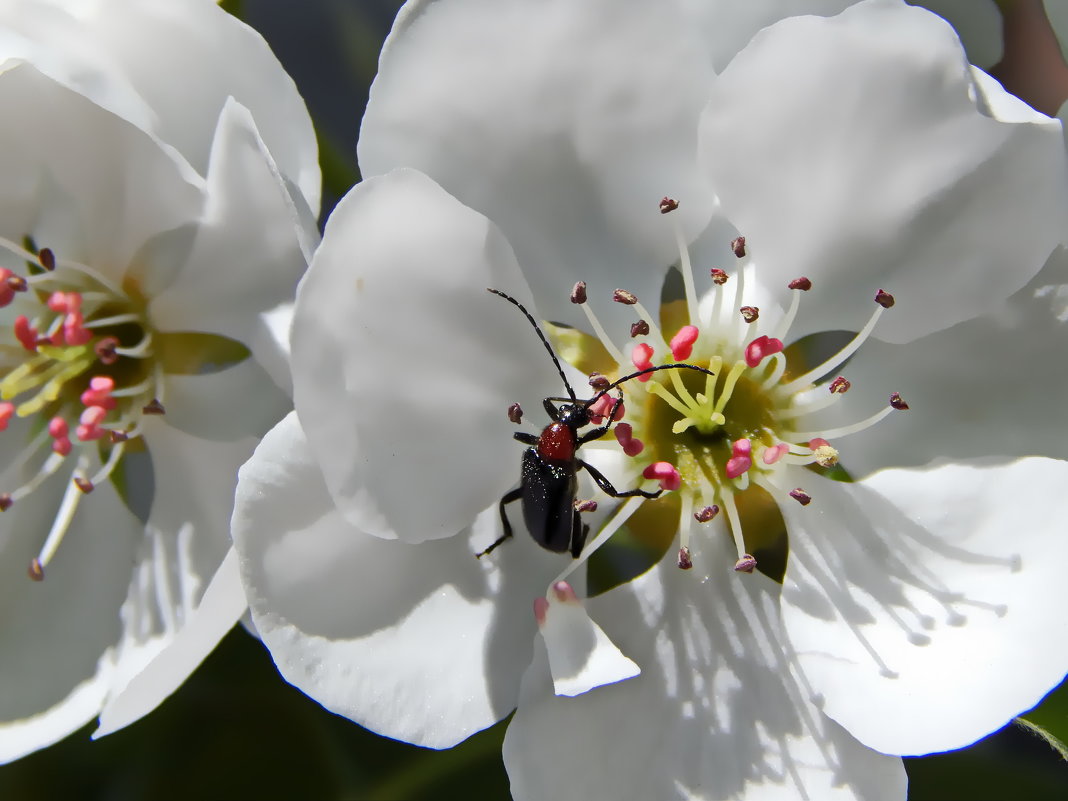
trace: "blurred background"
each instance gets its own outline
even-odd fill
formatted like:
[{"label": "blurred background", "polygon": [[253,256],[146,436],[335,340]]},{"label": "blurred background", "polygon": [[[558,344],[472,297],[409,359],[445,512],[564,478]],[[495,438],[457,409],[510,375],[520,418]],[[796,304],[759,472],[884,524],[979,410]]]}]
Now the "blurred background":
[{"label": "blurred background", "polygon": [[[89,740],[94,723],[52,747],[0,768],[0,801],[27,799],[301,799],[305,798],[371,800],[477,798],[506,800],[510,797],[500,752],[507,720],[447,752],[430,751],[376,736],[330,713],[280,679],[265,648],[239,627],[176,694],[145,720],[96,743]],[[324,179],[323,220],[344,192],[359,179],[355,150],[361,113],[376,69],[377,54],[401,2],[397,0],[240,0],[221,4],[261,32],[295,80],[317,126]],[[906,760],[912,801],[1068,800],[1068,766],[1040,739],[1018,726],[1011,726],[962,751]],[[1068,740],[1068,690],[1061,686],[1031,718]]]}]

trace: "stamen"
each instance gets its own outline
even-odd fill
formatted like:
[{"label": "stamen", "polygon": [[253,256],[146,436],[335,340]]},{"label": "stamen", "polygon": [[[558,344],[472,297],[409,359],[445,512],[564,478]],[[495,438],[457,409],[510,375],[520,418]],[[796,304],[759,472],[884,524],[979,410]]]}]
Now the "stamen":
[{"label": "stamen", "polygon": [[619,509],[615,516],[605,525],[597,536],[592,542],[588,542],[579,556],[571,561],[550,585],[550,589],[556,582],[564,580],[586,562],[593,553],[599,548],[626,523],[630,516],[634,514],[645,499],[639,496],[628,499]]},{"label": "stamen", "polygon": [[743,236],[739,236],[731,241],[730,246],[732,251],[737,258],[743,258],[746,254],[746,238]]},{"label": "stamen", "polygon": [[866,419],[854,424],[837,428],[813,432],[803,432],[795,434],[798,439],[807,440],[816,438],[835,439],[864,430],[874,425],[896,410],[891,399],[891,404]]},{"label": "stamen", "polygon": [[679,268],[682,275],[687,306],[688,317],[690,321],[698,321],[698,303],[693,274],[693,270],[688,247],[682,227],[677,215],[672,215],[671,220],[672,228],[680,255]]},{"label": "stamen", "polygon": [[632,425],[625,423],[618,423],[613,430],[615,437],[626,455],[634,457],[641,453],[644,449],[644,442],[632,436]]},{"label": "stamen", "polygon": [[731,532],[736,548],[738,559],[741,560],[748,556],[744,543],[740,519],[733,492],[725,488],[721,499],[726,512]]},{"label": "stamen", "polygon": [[797,290],[792,293],[790,305],[785,315],[781,318],[775,331],[774,338],[783,340],[792,325],[798,311],[800,303],[801,292],[811,289],[811,281],[805,277],[801,277],[790,282],[788,287],[793,290]]},{"label": "stamen", "polygon": [[752,306],[742,306],[739,311],[740,311],[742,317],[747,324],[755,322],[759,317],[759,308]]},{"label": "stamen", "polygon": [[152,399],[149,403],[142,408],[142,413],[148,415],[161,415],[165,414],[165,409],[158,399]]},{"label": "stamen", "polygon": [[631,325],[630,334],[631,338],[648,335],[650,331],[650,325],[643,319],[636,322]]},{"label": "stamen", "polygon": [[519,403],[513,403],[508,407],[507,414],[510,421],[515,424],[521,424],[523,412]]},{"label": "stamen", "polygon": [[[643,370],[652,367],[653,348],[646,343],[640,343],[635,345],[631,352],[631,360],[634,366],[639,370]],[[638,381],[644,383],[650,380],[652,374],[646,374],[636,377]]]},{"label": "stamen", "polygon": [[882,314],[888,306],[877,303],[877,307],[863,328],[850,342],[847,346],[821,364],[782,387],[787,392],[796,392],[806,385],[827,374],[838,367],[854,354],[870,335]]},{"label": "stamen", "polygon": [[686,325],[681,328],[671,340],[670,347],[675,362],[683,362],[689,359],[692,353],[694,345],[699,335],[699,329],[691,325]]},{"label": "stamen", "polygon": [[778,443],[778,444],[765,448],[762,454],[762,461],[767,465],[772,465],[776,463],[785,456],[789,451],[789,445],[786,443]]},{"label": "stamen", "polygon": [[812,499],[810,495],[800,488],[795,489],[790,491],[788,495],[804,507],[810,504]]},{"label": "stamen", "polygon": [[751,368],[756,368],[765,357],[781,352],[784,346],[781,340],[762,335],[749,343],[745,350],[745,360],[747,365]]},{"label": "stamen", "polygon": [[588,303],[585,302],[585,285],[583,284],[582,296],[583,300],[579,304],[599,340],[616,363],[621,365],[626,363],[626,358],[621,351],[617,348],[596,316]]},{"label": "stamen", "polygon": [[741,572],[749,574],[753,573],[757,565],[757,560],[751,554],[745,553],[736,562],[733,569],[737,572]]},{"label": "stamen", "polygon": [[706,506],[700,510],[694,513],[694,519],[698,522],[704,523],[712,520],[719,513],[720,509],[718,505],[714,504],[710,506]]},{"label": "stamen", "polygon": [[652,463],[645,468],[642,475],[646,479],[654,479],[658,480],[661,488],[665,490],[672,491],[677,490],[681,485],[681,476],[677,469],[669,462],[662,461]]},{"label": "stamen", "polygon": [[752,465],[752,449],[751,440],[747,438],[741,438],[732,443],[732,455],[726,464],[725,471],[728,479],[733,479],[737,478],[748,471]]},{"label": "stamen", "polygon": [[[56,516],[41,551],[37,557],[37,561],[42,570],[46,567],[54,556],[72,521],[79,502],[84,495],[75,482],[71,481],[67,486]],[[75,472],[84,472],[88,464],[88,458],[81,456]]]}]

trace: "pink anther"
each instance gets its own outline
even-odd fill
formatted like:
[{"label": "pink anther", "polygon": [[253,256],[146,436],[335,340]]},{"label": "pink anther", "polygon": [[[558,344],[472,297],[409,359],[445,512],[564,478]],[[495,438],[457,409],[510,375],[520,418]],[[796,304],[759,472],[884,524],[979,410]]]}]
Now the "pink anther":
[{"label": "pink anther", "polygon": [[831,444],[825,439],[821,438],[814,438],[808,441],[808,446],[814,451],[820,447],[826,447]]},{"label": "pink anther", "polygon": [[618,409],[615,407],[618,399],[607,395],[603,395],[590,406],[591,422],[598,424],[611,413],[613,421],[618,421],[624,416],[625,412],[624,404],[620,403]]},{"label": "pink anther", "polygon": [[[635,345],[631,352],[631,359],[636,368],[643,370],[652,367],[653,348],[646,343],[640,343]],[[649,380],[650,374],[639,376],[637,380],[644,382]]]},{"label": "pink anther", "polygon": [[726,474],[729,479],[733,479],[739,477],[750,469],[752,465],[752,448],[751,441],[747,438],[742,438],[735,441],[732,446],[732,456],[726,463]]},{"label": "pink anther", "polygon": [[786,455],[790,449],[788,443],[777,443],[779,444],[765,448],[762,454],[762,459],[765,464],[770,465],[774,464]]},{"label": "pink anther", "polygon": [[626,423],[619,423],[614,429],[614,433],[625,454],[632,457],[636,456],[642,452],[644,448],[644,443],[640,440],[633,437],[632,430],[632,426]]},{"label": "pink anther", "polygon": [[572,586],[566,581],[557,581],[552,586],[552,591],[557,600],[564,603],[579,603],[578,598]]},{"label": "pink anther", "polygon": [[0,431],[6,430],[9,422],[15,411],[15,406],[12,402],[8,402],[0,402]]},{"label": "pink anther", "polygon": [[20,315],[15,319],[14,326],[14,334],[22,346],[27,350],[32,352],[36,351],[38,340],[38,333],[37,329],[31,326],[28,318],[24,315]]},{"label": "pink anther", "polygon": [[49,297],[47,304],[52,311],[65,314],[70,312],[79,310],[81,305],[81,298],[80,294],[73,292],[54,291]]},{"label": "pink anther", "polygon": [[76,428],[76,437],[82,441],[92,441],[104,437],[108,432],[99,426],[107,415],[107,410],[101,406],[94,405],[86,408],[80,416],[80,423]]},{"label": "pink anther", "polygon": [[64,341],[69,345],[75,346],[87,344],[92,338],[92,333],[83,326],[84,321],[81,312],[76,309],[67,313],[62,328]]},{"label": "pink anther", "polygon": [[670,347],[675,361],[680,362],[689,359],[693,349],[694,344],[699,335],[699,331],[697,327],[690,325],[682,327],[672,339],[670,343]]},{"label": "pink anther", "polygon": [[681,486],[681,476],[676,468],[668,462],[660,461],[648,465],[643,472],[644,479],[654,479],[658,480],[662,489],[671,491],[676,490]]},{"label": "pink anther", "polygon": [[0,268],[0,307],[6,306],[11,303],[15,295],[15,289],[8,284],[7,279],[13,276],[12,272],[5,268]]},{"label": "pink anther", "polygon": [[549,607],[549,601],[543,596],[538,596],[533,603],[533,608],[536,621],[539,627],[544,626],[547,618],[547,614]]},{"label": "pink anther", "polygon": [[72,443],[68,437],[64,436],[53,439],[51,447],[52,451],[61,456],[66,456],[72,451]]},{"label": "pink anther", "polygon": [[90,379],[89,388],[82,393],[80,397],[81,402],[87,407],[96,406],[109,410],[115,408],[116,402],[110,394],[114,387],[114,382],[112,378],[105,376],[96,376]]},{"label": "pink anther", "polygon": [[56,416],[49,421],[48,428],[49,435],[55,439],[67,437],[69,433],[69,429],[67,421],[60,416]]},{"label": "pink anther", "polygon": [[745,358],[747,365],[751,368],[757,367],[765,357],[780,353],[783,349],[783,344],[781,340],[773,338],[764,335],[757,338],[746,347],[745,354]]}]

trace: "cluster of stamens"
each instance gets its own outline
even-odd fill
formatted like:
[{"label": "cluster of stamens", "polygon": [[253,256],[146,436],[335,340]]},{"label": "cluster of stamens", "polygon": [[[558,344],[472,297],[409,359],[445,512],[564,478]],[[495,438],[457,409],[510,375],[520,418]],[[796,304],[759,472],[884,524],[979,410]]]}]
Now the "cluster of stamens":
[{"label": "cluster of stamens", "polygon": [[[616,289],[612,300],[633,309],[639,319],[629,327],[629,339],[637,340],[627,353],[615,343],[588,304],[586,285],[581,282],[573,288],[571,300],[583,309],[591,327],[621,373],[671,362],[692,364],[709,370],[716,375],[692,375],[686,370],[666,370],[641,376],[625,387],[629,409],[641,411],[614,425],[615,443],[638,463],[636,472],[666,490],[679,491],[682,512],[678,564],[684,570],[693,566],[689,544],[693,524],[709,524],[722,510],[737,549],[736,571],[752,572],[758,563],[745,547],[737,497],[756,485],[778,500],[809,506],[815,497],[803,488],[784,485],[786,464],[832,469],[839,463],[837,440],[872,426],[896,410],[909,408],[896,392],[886,406],[862,421],[830,429],[804,430],[798,421],[837,402],[852,386],[846,378],[834,373],[868,338],[883,312],[895,304],[892,295],[879,289],[870,319],[846,346],[825,361],[800,375],[789,375],[784,340],[798,312],[802,295],[812,289],[812,281],[803,277],[790,281],[791,305],[777,321],[753,305],[734,306],[742,297],[747,270],[739,270],[734,282],[723,268],[711,269],[713,301],[699,306],[693,272],[681,227],[675,224],[688,320],[672,337],[663,336],[655,319],[632,292]],[[582,555],[584,559],[619,526],[609,523]],[[746,240],[741,236],[730,244],[738,260],[747,257]],[[677,202],[665,197],[660,208],[665,215],[679,207]],[[633,499],[625,505],[632,511],[642,499]]]},{"label": "cluster of stamens", "polygon": [[128,440],[141,434],[142,415],[163,413],[161,368],[155,356],[152,334],[135,287],[122,287],[87,265],[58,259],[49,248],[24,247],[0,238],[0,248],[23,262],[25,270],[0,269],[0,307],[13,314],[13,344],[4,347],[0,373],[0,433],[21,419],[30,424],[5,435],[26,437],[18,455],[6,464],[0,477],[0,511],[6,511],[57,473],[68,473],[71,478],[53,524],[37,557],[32,560],[27,573],[39,581],[71,523],[80,498],[108,479],[121,461]]}]

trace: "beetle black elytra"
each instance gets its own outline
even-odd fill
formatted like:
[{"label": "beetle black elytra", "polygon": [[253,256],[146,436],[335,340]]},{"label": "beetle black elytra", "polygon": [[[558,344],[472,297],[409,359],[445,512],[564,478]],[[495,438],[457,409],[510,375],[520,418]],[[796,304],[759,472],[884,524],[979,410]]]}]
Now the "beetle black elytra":
[{"label": "beetle black elytra", "polygon": [[[652,492],[639,489],[618,491],[601,472],[577,456],[579,446],[604,436],[609,430],[623,401],[620,385],[640,376],[665,369],[689,369],[712,375],[707,369],[684,363],[665,364],[636,371],[604,386],[591,399],[579,400],[570,384],[552,347],[535,319],[518,300],[501,291],[488,287],[488,291],[509,301],[523,313],[534,328],[553,361],[568,393],[568,397],[548,397],[543,399],[544,409],[552,421],[539,435],[516,431],[513,438],[529,446],[523,453],[520,486],[502,496],[498,506],[504,534],[476,556],[481,558],[513,535],[505,506],[521,498],[525,524],[533,539],[544,548],[557,553],[569,552],[576,559],[583,549],[589,530],[575,507],[578,483],[577,472],[584,468],[603,492],[614,498],[639,496],[652,499],[659,497],[663,489]],[[591,423],[591,406],[616,388],[618,395],[603,425],[582,434],[578,430]]]}]

